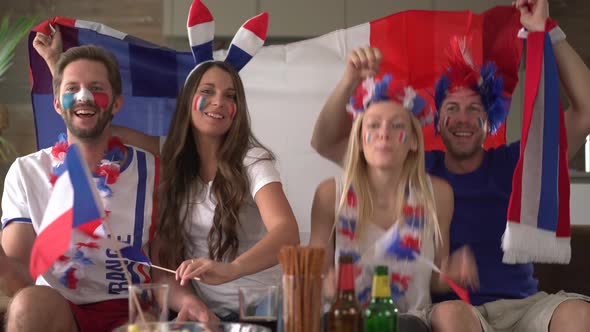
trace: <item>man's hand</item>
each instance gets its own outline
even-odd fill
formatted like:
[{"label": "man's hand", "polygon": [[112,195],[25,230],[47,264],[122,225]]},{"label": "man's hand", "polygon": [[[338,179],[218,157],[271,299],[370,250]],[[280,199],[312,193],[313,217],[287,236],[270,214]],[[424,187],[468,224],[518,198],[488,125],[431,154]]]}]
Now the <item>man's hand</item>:
[{"label": "man's hand", "polygon": [[547,19],[549,16],[549,7],[548,0],[518,0],[513,2],[514,6],[521,12],[520,21],[524,28],[532,32],[537,31],[545,31],[545,26]]},{"label": "man's hand", "polygon": [[33,41],[33,46],[39,54],[46,62],[52,73],[55,65],[60,55],[63,51],[63,45],[61,33],[58,27],[56,25],[54,32],[49,36],[39,32],[38,31]]},{"label": "man's hand", "polygon": [[183,287],[189,279],[198,278],[201,282],[212,285],[219,285],[233,280],[239,277],[238,267],[231,263],[223,263],[204,258],[197,258],[184,261],[178,268],[176,271],[176,280],[180,280],[180,283]]},{"label": "man's hand", "polygon": [[442,261],[441,268],[441,272],[447,275],[449,278],[462,286],[470,287],[472,289],[477,289],[479,286],[479,281],[477,267],[474,257],[469,247],[465,246],[456,250],[449,256]]},{"label": "man's hand", "polygon": [[177,317],[177,321],[181,322],[192,321],[206,322],[211,321],[219,321],[219,319],[213,312],[208,309],[206,305],[194,296],[188,296],[183,300],[182,305]]},{"label": "man's hand", "polygon": [[354,49],[348,54],[346,64],[345,72],[342,79],[350,82],[356,86],[363,80],[368,77],[376,75],[379,72],[382,55],[378,48],[364,47]]}]

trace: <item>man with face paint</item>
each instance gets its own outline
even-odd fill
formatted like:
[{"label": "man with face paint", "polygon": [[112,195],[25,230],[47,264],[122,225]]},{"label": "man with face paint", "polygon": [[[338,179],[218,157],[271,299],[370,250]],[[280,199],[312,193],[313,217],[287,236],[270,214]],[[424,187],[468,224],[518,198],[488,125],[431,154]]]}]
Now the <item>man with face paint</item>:
[{"label": "man with face paint", "polygon": [[[451,66],[451,70],[437,82],[435,101],[437,109],[436,128],[446,148],[446,152],[436,151],[426,153],[426,166],[429,173],[446,179],[453,188],[455,196],[454,213],[451,225],[451,251],[467,244],[472,249],[478,264],[480,287],[470,292],[473,307],[459,301],[451,294],[441,297],[432,297],[434,301],[444,301],[434,307],[431,316],[433,331],[586,331],[590,323],[590,305],[587,297],[569,293],[548,294],[538,291],[538,282],[533,277],[533,264],[502,264],[501,237],[505,230],[508,204],[512,189],[512,178],[519,156],[520,146],[519,142],[486,151],[482,148],[485,137],[496,132],[507,115],[506,103],[501,97],[486,99],[479,80],[455,73],[466,73],[459,68]],[[381,55],[378,49],[360,48],[350,52],[343,78],[329,97],[316,123],[311,144],[321,155],[337,163],[342,163],[351,123],[342,110],[356,86],[365,77],[375,75],[379,70]],[[573,157],[590,131],[590,96],[586,91],[590,83],[590,70],[563,37],[552,41],[560,78],[569,99],[570,108],[565,112],[569,158]],[[521,11],[521,23],[529,31],[545,31],[545,24],[548,18],[548,1],[520,0],[514,4]],[[490,68],[483,67],[467,71],[479,75]],[[501,78],[493,76],[488,84]]]},{"label": "man with face paint", "polygon": [[[118,65],[113,55],[97,46],[72,47],[61,55],[54,68],[53,88],[55,109],[62,117],[67,128],[67,135],[61,135],[55,146],[17,159],[11,167],[6,177],[2,205],[3,249],[16,267],[15,272],[27,271],[33,243],[42,225],[45,211],[53,207],[48,205],[54,181],[64,170],[63,160],[68,145],[76,143],[95,179],[112,231],[101,225],[94,230],[95,236],[111,234],[119,241],[131,245],[138,250],[145,250],[154,236],[155,204],[155,189],[157,185],[159,160],[150,153],[129,145],[123,145],[117,137],[111,136],[111,119],[123,106],[122,85]],[[13,298],[7,314],[7,331],[109,331],[128,322],[128,285],[119,261],[113,251],[104,245],[93,245],[89,236],[74,230],[70,247],[56,263],[33,284],[28,275],[18,279],[21,290]],[[150,270],[137,263],[128,263],[127,268],[134,283],[147,283],[151,281]],[[202,320],[208,320],[207,308],[188,290],[181,302],[200,312]]]}]

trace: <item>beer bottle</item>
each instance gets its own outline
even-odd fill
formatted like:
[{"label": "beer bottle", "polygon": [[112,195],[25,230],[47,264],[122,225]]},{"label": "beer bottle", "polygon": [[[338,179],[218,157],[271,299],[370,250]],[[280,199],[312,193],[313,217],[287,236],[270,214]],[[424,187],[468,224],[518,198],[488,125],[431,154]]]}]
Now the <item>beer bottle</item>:
[{"label": "beer bottle", "polygon": [[328,313],[328,331],[333,332],[361,332],[363,327],[362,318],[362,311],[355,294],[354,277],[354,269],[352,256],[344,255],[339,256],[339,273],[337,289],[337,296]]},{"label": "beer bottle", "polygon": [[387,266],[376,266],[373,278],[372,287],[372,296],[370,304],[365,311],[364,324],[364,332],[397,332],[397,309],[391,297],[391,291],[388,270]]}]

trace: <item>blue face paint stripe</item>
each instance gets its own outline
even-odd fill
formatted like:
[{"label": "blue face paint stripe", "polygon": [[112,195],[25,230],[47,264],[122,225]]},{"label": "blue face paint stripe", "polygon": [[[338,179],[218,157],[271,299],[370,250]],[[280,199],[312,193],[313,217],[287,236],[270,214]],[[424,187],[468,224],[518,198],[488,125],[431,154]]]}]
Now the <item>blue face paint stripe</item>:
[{"label": "blue face paint stripe", "polygon": [[204,109],[206,101],[206,97],[201,96],[199,97],[198,106],[198,111],[202,112],[203,108]]},{"label": "blue face paint stripe", "polygon": [[62,95],[61,104],[63,109],[66,110],[71,108],[74,104],[74,96],[76,96],[72,93],[66,93]]}]

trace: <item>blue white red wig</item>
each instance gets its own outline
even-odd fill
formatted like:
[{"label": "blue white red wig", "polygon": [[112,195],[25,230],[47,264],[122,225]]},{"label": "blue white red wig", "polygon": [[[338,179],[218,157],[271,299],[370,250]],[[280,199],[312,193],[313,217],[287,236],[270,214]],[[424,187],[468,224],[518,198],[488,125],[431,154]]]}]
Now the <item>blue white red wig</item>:
[{"label": "blue white red wig", "polygon": [[467,88],[472,90],[480,96],[484,108],[487,114],[487,118],[490,133],[495,134],[505,121],[508,114],[509,99],[503,93],[503,80],[497,73],[497,67],[492,61],[478,67],[474,63],[464,38],[455,37],[451,40],[451,44],[449,56],[449,66],[436,83],[435,90],[435,103],[436,111],[434,117],[435,130],[438,132],[439,113],[443,102],[448,94],[462,88]]},{"label": "blue white red wig", "polygon": [[410,86],[399,80],[395,80],[391,74],[385,74],[381,80],[370,77],[364,80],[361,85],[357,88],[356,93],[351,97],[346,109],[354,117],[363,112],[374,102],[385,101],[393,101],[399,103],[417,118],[418,118],[423,126],[433,122],[433,113],[426,100],[420,95]]}]

